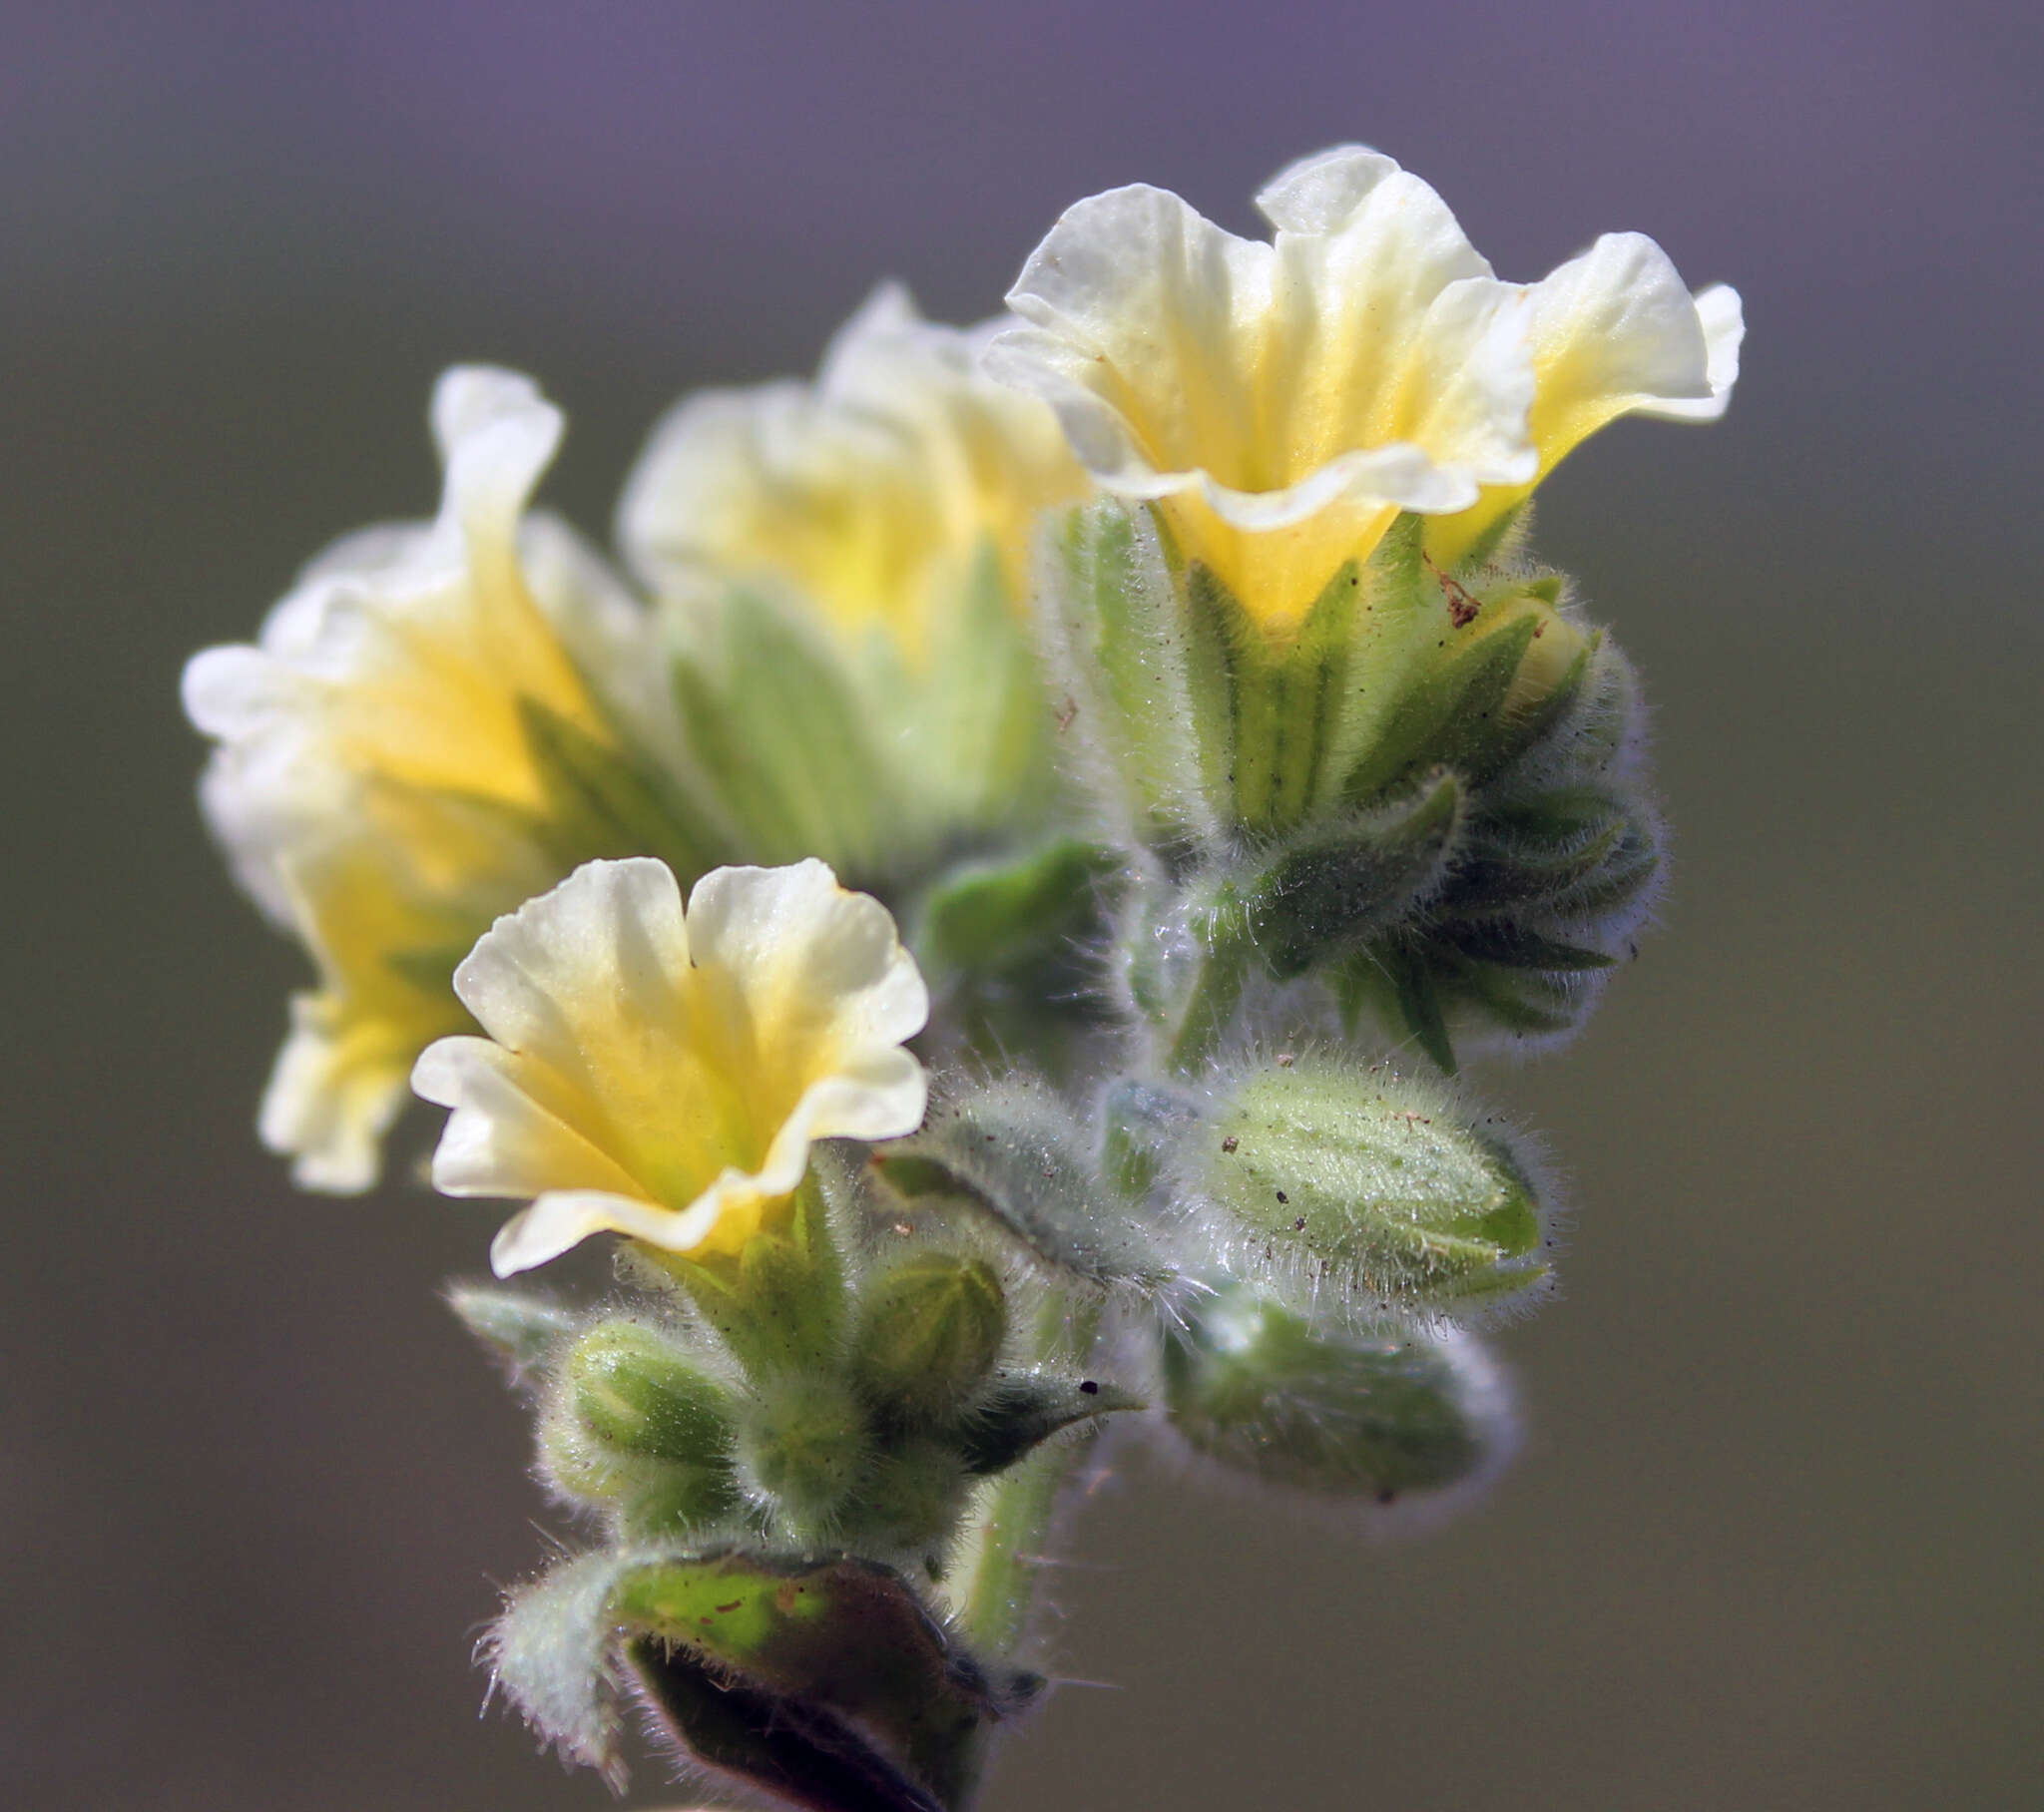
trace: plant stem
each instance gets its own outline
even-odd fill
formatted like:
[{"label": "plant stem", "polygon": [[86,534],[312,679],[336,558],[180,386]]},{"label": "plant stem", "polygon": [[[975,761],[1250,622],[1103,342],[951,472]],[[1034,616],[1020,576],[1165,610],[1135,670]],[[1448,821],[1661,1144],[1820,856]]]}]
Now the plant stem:
[{"label": "plant stem", "polygon": [[1190,991],[1167,1056],[1167,1068],[1182,1075],[1197,1072],[1213,1056],[1232,1023],[1242,992],[1245,976],[1245,956],[1240,946],[1231,941],[1214,944],[1206,954]]},{"label": "plant stem", "polygon": [[[1061,1488],[1091,1445],[1090,1437],[1043,1446],[993,1481],[983,1496],[976,1520],[976,1546],[959,1600],[961,1621],[968,1635],[991,1652],[1007,1655],[1024,1637],[1032,1609],[1039,1551],[1048,1537]],[[1102,1305],[1058,1295],[1047,1303],[1037,1325],[1035,1345],[1037,1359],[1083,1360],[1095,1345]]]}]

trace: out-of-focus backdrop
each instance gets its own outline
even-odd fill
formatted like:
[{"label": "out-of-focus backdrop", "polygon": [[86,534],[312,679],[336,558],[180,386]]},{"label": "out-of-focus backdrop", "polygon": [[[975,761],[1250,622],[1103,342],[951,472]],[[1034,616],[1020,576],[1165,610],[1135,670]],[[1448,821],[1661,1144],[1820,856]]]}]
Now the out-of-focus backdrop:
[{"label": "out-of-focus backdrop", "polygon": [[[1503,1336],[1531,1421],[1519,1465],[1476,1512],[1419,1543],[1376,1545],[1129,1464],[1094,1494],[1055,1589],[1060,1690],[999,1771],[993,1809],[1982,1808],[2036,1804],[2040,1630],[2038,1049],[2040,243],[2038,17],[2006,0],[1490,4],[573,5],[114,6],[77,1],[0,10],[0,604],[6,620],[5,1237],[0,1278],[0,1797],[27,1810],[498,1812],[607,1803],[481,1700],[467,1645],[496,1593],[543,1555],[521,1414],[435,1299],[443,1275],[479,1269],[495,1214],[398,1182],[359,1202],[299,1197],[253,1139],[251,1114],[302,964],[231,890],[193,807],[201,748],[175,703],[187,652],[249,634],[299,563],[340,530],[434,505],[423,407],[440,366],[479,357],[534,371],[572,416],[550,500],[599,536],[640,436],[685,388],[801,371],[875,278],[899,274],[940,318],[983,316],[1063,205],[1136,178],[1171,186],[1240,231],[1258,183],[1293,156],[1343,138],[1372,141],[1436,184],[1505,276],[1536,277],[1606,227],[1652,231],[1693,281],[1735,280],[1752,323],[1744,381],[1722,426],[1621,425],[1543,491],[1542,539],[1645,669],[1679,857],[1661,925],[1573,1050],[1478,1082],[1552,1141],[1580,1208],[1561,1301]],[[630,1803],[674,1798],[643,1766]]]}]

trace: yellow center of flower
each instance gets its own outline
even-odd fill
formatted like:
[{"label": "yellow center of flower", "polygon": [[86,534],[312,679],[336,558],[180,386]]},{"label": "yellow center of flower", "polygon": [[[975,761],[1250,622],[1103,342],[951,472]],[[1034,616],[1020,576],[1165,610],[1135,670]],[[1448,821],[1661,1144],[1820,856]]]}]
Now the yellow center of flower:
[{"label": "yellow center of flower", "polygon": [[933,638],[958,617],[981,561],[991,554],[1008,599],[1018,610],[1025,596],[1030,536],[1040,510],[1081,496],[1088,487],[1049,410],[981,378],[971,334],[922,321],[903,292],[891,286],[880,289],[834,339],[815,384],[775,383],[752,391],[710,393],[688,400],[657,433],[623,511],[623,538],[637,561],[659,580],[682,574],[761,581],[789,593],[842,639],[856,645],[877,637],[914,672],[929,669]]},{"label": "yellow center of flower", "polygon": [[552,891],[498,922],[456,972],[455,989],[491,1039],[448,1038],[426,1050],[413,1075],[419,1094],[456,1109],[434,1162],[435,1184],[451,1193],[535,1198],[499,1239],[494,1258],[502,1272],[540,1262],[602,1227],[620,1230],[674,1251],[736,1252],[778,1214],[805,1174],[810,1141],[823,1136],[893,1137],[919,1125],[927,1090],[919,1064],[899,1046],[925,1023],[928,996],[883,907],[846,890],[815,860],[777,869],[719,869],[699,884],[685,918],[675,878],[661,862],[645,859],[587,864]]}]

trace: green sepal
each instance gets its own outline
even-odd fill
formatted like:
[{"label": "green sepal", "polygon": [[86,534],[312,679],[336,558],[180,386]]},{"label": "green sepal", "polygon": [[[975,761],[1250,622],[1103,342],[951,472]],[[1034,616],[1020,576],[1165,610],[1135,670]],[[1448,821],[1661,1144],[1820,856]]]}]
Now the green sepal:
[{"label": "green sepal", "polygon": [[840,1350],[846,1311],[844,1263],[831,1227],[819,1165],[813,1165],[792,1197],[786,1223],[759,1231],[737,1252],[699,1256],[641,1247],[641,1256],[677,1282],[744,1367],[753,1372],[832,1370]]},{"label": "green sepal", "polygon": [[1364,1002],[1375,999],[1385,1004],[1383,1016],[1404,1033],[1444,1075],[1455,1076],[1458,1068],[1436,968],[1426,947],[1415,940],[1394,939],[1356,954],[1336,973],[1336,994],[1351,1033]]},{"label": "green sepal", "polygon": [[1530,903],[1549,900],[1605,867],[1635,826],[1626,804],[1606,791],[1590,788],[1560,788],[1525,801],[1500,804],[1485,812],[1471,828],[1451,891],[1461,912],[1509,911]]},{"label": "green sepal", "polygon": [[1556,940],[1514,924],[1477,922],[1457,929],[1452,940],[1455,949],[1473,961],[1507,968],[1535,970],[1553,974],[1588,973],[1613,967],[1617,959],[1605,953]]},{"label": "green sepal", "polygon": [[1052,525],[1046,593],[1039,612],[1052,703],[1063,739],[1087,752],[1081,773],[1114,820],[1126,822],[1138,840],[1165,848],[1208,841],[1218,829],[1212,800],[1225,793],[1227,751],[1204,726],[1225,726],[1229,709],[1225,670],[1217,649],[1188,636],[1169,544],[1154,511],[1107,499],[1065,511]]},{"label": "green sepal", "polygon": [[1100,1173],[1090,1132],[1050,1091],[1033,1083],[1013,1079],[954,1096],[934,1107],[920,1132],[877,1148],[872,1164],[880,1180],[911,1211],[927,1210],[990,1226],[1008,1242],[1070,1283],[1103,1290],[1128,1285],[1151,1287],[1167,1278],[1171,1270],[1142,1221],[1125,1211]]},{"label": "green sepal", "polygon": [[1191,635],[1212,651],[1225,676],[1229,715],[1224,756],[1228,781],[1228,818],[1250,832],[1279,832],[1302,821],[1320,797],[1322,766],[1341,713],[1361,595],[1361,576],[1352,560],[1336,569],[1295,631],[1277,637],[1250,616],[1238,599],[1205,564],[1193,563],[1186,577]]},{"label": "green sepal", "polygon": [[728,1777],[776,1804],[812,1812],[949,1812],[945,1804],[903,1771],[845,1719],[831,1711],[759,1688],[685,1649],[671,1649],[653,1637],[636,1637],[622,1644],[621,1659],[641,1687],[643,1704],[655,1725],[694,1766]]},{"label": "green sepal", "polygon": [[[1283,981],[1340,958],[1368,937],[1410,915],[1416,904],[1439,889],[1455,854],[1465,791],[1455,774],[1442,768],[1423,777],[1407,796],[1330,823],[1317,823],[1285,844],[1258,854],[1253,876],[1230,884],[1223,915],[1234,920],[1240,936],[1254,945],[1272,976]],[[1226,924],[1216,923],[1215,938],[1226,936]]]},{"label": "green sepal", "polygon": [[[984,1663],[949,1633],[900,1575],[878,1564],[850,1558],[816,1561],[729,1551],[654,1561],[619,1576],[608,1609],[627,1634],[626,1659],[695,1755],[767,1789],[832,1812],[960,1807],[975,1781],[987,1726],[1019,1714],[1042,1690],[1037,1675]],[[716,1681],[728,1695],[723,1705],[707,1704],[699,1688]]]},{"label": "green sepal", "polygon": [[1040,1676],[982,1661],[948,1632],[899,1574],[855,1559],[812,1560],[718,1547],[705,1550],[631,1549],[600,1551],[567,1560],[511,1594],[485,1642],[497,1681],[535,1729],[567,1758],[600,1769],[615,1790],[623,1787],[618,1687],[620,1666],[633,1672],[665,1726],[694,1760],[819,1812],[956,1812],[970,1793],[987,1726],[1020,1714],[1043,1688]]},{"label": "green sepal", "polygon": [[1143,1401],[1111,1383],[1040,1369],[1001,1375],[954,1433],[953,1440],[970,1473],[988,1477],[1006,1470],[1053,1436],[1106,1414],[1144,1409]]},{"label": "green sepal", "polygon": [[928,658],[917,672],[882,663],[873,707],[894,737],[901,771],[946,834],[977,842],[1055,819],[1063,800],[1049,757],[1053,720],[1025,612],[1018,609],[996,538],[984,533],[952,599],[931,613]]},{"label": "green sepal", "polygon": [[1196,1307],[1184,1322],[1166,1330],[1164,1354],[1165,1395],[1172,1426],[1198,1453],[1261,1481],[1330,1499],[1387,1502],[1408,1492],[1437,1492],[1466,1480],[1494,1456],[1499,1436],[1454,1349],[1408,1330],[1378,1335],[1327,1333],[1255,1290],[1236,1284]]},{"label": "green sepal", "polygon": [[923,897],[911,943],[926,972],[1006,979],[1069,964],[1075,951],[1099,941],[1104,928],[1102,899],[1125,865],[1113,850],[1079,838],[1062,838],[1013,858],[967,862],[945,873]]},{"label": "green sepal", "polygon": [[565,867],[596,856],[655,855],[666,861],[686,885],[721,858],[721,841],[700,808],[649,760],[592,734],[537,700],[523,694],[516,700],[520,723],[552,811],[534,824],[536,836]]},{"label": "green sepal", "polygon": [[958,1042],[958,1053],[1004,1066],[1010,1052],[1027,1048],[1047,1069],[1069,1068],[1083,1057],[1082,1041],[1109,1016],[1099,955],[1110,943],[1109,914],[1126,892],[1126,858],[1090,840],[1062,838],[1007,859],[969,861],[944,872],[910,913],[907,941],[943,1003],[942,1016]]},{"label": "green sepal", "polygon": [[1452,1069],[1448,1023],[1528,1037],[1564,1033],[1582,1017],[1597,992],[1584,981],[1612,969],[1649,899],[1659,868],[1656,821],[1643,801],[1620,790],[1571,786],[1494,807],[1472,822],[1451,875],[1418,924],[1392,930],[1340,964],[1334,986],[1350,1028],[1366,1009],[1418,1042],[1444,1069]]},{"label": "green sepal", "polygon": [[1505,700],[1539,624],[1532,616],[1520,617],[1498,630],[1481,635],[1424,676],[1409,680],[1372,741],[1344,779],[1344,797],[1356,804],[1367,803],[1428,767],[1451,766],[1472,783],[1480,782],[1501,766],[1521,739],[1506,719]]},{"label": "green sepal", "polygon": [[769,864],[815,855],[852,874],[872,872],[886,843],[882,823],[900,805],[878,779],[888,772],[870,736],[867,717],[841,664],[807,627],[794,624],[774,600],[740,588],[724,599],[713,661],[686,654],[675,665],[672,681],[691,751],[705,773],[713,776],[749,859]]},{"label": "green sepal", "polygon": [[534,1292],[486,1284],[457,1282],[447,1287],[445,1298],[449,1307],[472,1336],[509,1367],[515,1379],[522,1381],[549,1370],[555,1357],[581,1324],[581,1314]]},{"label": "green sepal", "polygon": [[923,1570],[933,1579],[941,1576],[944,1553],[958,1534],[965,1514],[967,1496],[976,1482],[955,1442],[933,1436],[897,1437],[877,1452],[844,1516],[846,1531],[856,1533],[856,1547],[873,1554],[900,1551],[919,1553]]},{"label": "green sepal", "polygon": [[912,1251],[861,1280],[848,1355],[850,1373],[867,1400],[888,1417],[910,1425],[927,1425],[949,1418],[978,1393],[992,1371],[1009,1330],[1006,1298],[998,1274],[983,1260],[932,1248]]}]

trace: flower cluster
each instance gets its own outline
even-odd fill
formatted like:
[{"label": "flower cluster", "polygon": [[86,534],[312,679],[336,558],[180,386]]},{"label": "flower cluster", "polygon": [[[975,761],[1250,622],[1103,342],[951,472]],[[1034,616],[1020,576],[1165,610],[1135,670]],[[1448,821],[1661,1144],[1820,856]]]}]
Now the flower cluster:
[{"label": "flower cluster", "polygon": [[522,376],[457,368],[432,401],[446,484],[438,518],[351,536],[309,566],[251,646],[206,651],[186,672],[187,710],[216,743],[201,797],[240,882],[314,963],[260,1110],[259,1132],[312,1189],[369,1187],[406,1090],[449,1111],[430,1169],[441,1192],[521,1203],[490,1249],[500,1279],[614,1233],[620,1291],[588,1308],[489,1283],[457,1288],[457,1312],[537,1392],[541,1475],[592,1541],[511,1598],[489,1646],[507,1693],[564,1753],[615,1773],[622,1682],[703,1766],[801,1804],[963,1805],[992,1730],[1031,1700],[1029,1566],[1074,1458],[1110,1415],[1263,1490],[1387,1518],[1468,1496],[1512,1447],[1509,1393],[1473,1327],[1538,1299],[1550,1280],[1552,1192],[1521,1138],[1473,1102],[1455,1072],[1469,1049],[1566,1034],[1629,946],[1658,882],[1660,825],[1642,775],[1631,670],[1530,547],[1526,499],[1583,438],[1625,413],[1709,421],[1730,399],[1743,325],[1734,291],[1690,292],[1651,239],[1615,233],[1532,285],[1498,280],[1431,188],[1353,146],[1295,164],[1259,196],[1273,241],[1239,240],[1160,189],[1125,188],[1077,204],[1025,263],[1003,321],[963,330],[924,322],[899,287],[881,287],[832,342],[816,379],[688,397],[656,428],[619,511],[622,572],[530,504],[562,420]]}]

